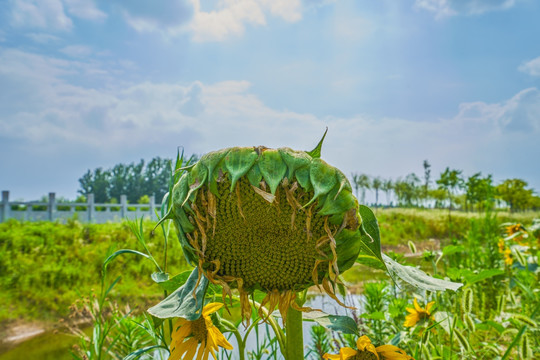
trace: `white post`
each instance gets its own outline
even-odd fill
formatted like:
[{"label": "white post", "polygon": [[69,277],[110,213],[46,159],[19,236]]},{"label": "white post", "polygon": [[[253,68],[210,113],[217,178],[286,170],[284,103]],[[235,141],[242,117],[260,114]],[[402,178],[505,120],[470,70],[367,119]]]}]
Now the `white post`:
[{"label": "white post", "polygon": [[33,213],[31,212],[33,211],[32,206],[30,203],[26,202],[26,216],[25,220],[27,221],[31,221],[34,220],[32,216]]},{"label": "white post", "polygon": [[49,194],[48,211],[48,220],[52,222],[54,219],[54,215],[56,211],[56,207],[55,194],[54,192],[50,192]]},{"label": "white post", "polygon": [[149,201],[149,205],[150,219],[153,219],[155,215],[154,216],[155,202],[155,195],[151,195]]},{"label": "white post", "polygon": [[89,223],[92,223],[93,219],[94,205],[94,194],[88,194],[87,201],[88,220]]},{"label": "white post", "polygon": [[120,196],[121,210],[121,217],[122,219],[126,217],[127,213],[127,197],[126,195],[122,195]]},{"label": "white post", "polygon": [[9,196],[9,191],[2,191],[2,217],[0,220],[0,222],[8,221],[6,220],[9,219],[10,215]]}]

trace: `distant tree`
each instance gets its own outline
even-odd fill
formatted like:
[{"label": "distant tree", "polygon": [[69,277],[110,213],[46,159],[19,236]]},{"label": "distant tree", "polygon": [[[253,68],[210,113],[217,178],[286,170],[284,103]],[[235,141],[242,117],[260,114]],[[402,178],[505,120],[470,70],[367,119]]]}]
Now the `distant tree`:
[{"label": "distant tree", "polygon": [[433,199],[435,202],[434,206],[436,207],[434,208],[443,208],[444,206],[444,202],[447,198],[447,195],[446,190],[438,188],[434,188],[436,189],[430,189],[429,192],[429,197]]},{"label": "distant tree", "polygon": [[168,183],[170,178],[171,172],[171,166],[172,162],[170,159],[166,159],[158,157],[151,160],[148,164],[145,170],[144,176],[146,187],[146,194],[150,195],[154,195],[157,202],[161,202],[164,196],[168,191],[169,188]]},{"label": "distant tree", "polygon": [[487,207],[491,207],[494,201],[495,189],[492,182],[492,176],[490,175],[483,177],[480,171],[468,178],[465,184],[466,194],[466,203],[467,208],[470,206],[472,210],[477,209],[478,211],[482,211]]},{"label": "distant tree", "polygon": [[107,202],[109,199],[108,188],[110,177],[109,171],[105,170],[104,171],[101,167],[96,169],[92,173],[89,169],[79,180],[81,187],[79,191],[80,195],[88,196],[88,194],[94,194],[94,202]]},{"label": "distant tree", "polygon": [[421,193],[421,199],[426,203],[429,198],[429,190],[431,174],[431,164],[427,161],[429,160],[424,160],[423,164],[424,172],[424,179],[423,190]]},{"label": "distant tree", "polygon": [[109,186],[109,201],[113,199],[118,201],[121,195],[125,195],[127,192],[127,179],[128,167],[124,164],[116,164],[110,171],[110,177],[111,175]]},{"label": "distant tree", "polygon": [[540,210],[540,197],[535,195],[533,195],[530,200],[530,207],[531,209],[536,211]]},{"label": "distant tree", "polygon": [[[168,190],[172,168],[171,167],[172,160],[156,157],[149,162],[146,166],[144,160],[140,160],[138,163],[122,164],[115,165],[112,169],[106,170],[99,168],[92,171],[88,170],[79,180],[80,188],[78,192],[86,197],[89,194],[94,194],[95,202],[106,203],[119,200],[121,195],[126,195],[127,199],[129,203],[136,203],[145,196],[150,196],[154,195],[157,202],[160,202],[163,197]],[[191,162],[195,161],[196,157],[192,155]]]},{"label": "distant tree", "polygon": [[429,160],[424,160],[423,164],[424,172],[424,186],[426,193],[429,188],[431,172],[431,164],[427,161]]},{"label": "distant tree", "polygon": [[144,178],[144,170],[145,162],[141,159],[138,164],[132,163],[127,167],[126,184],[126,190],[127,200],[131,203],[137,203],[138,199],[145,195],[146,188]]},{"label": "distant tree", "polygon": [[408,207],[415,206],[419,197],[419,187],[420,179],[413,173],[407,175],[404,180],[398,179],[394,184],[394,192],[397,198],[399,205]]},{"label": "distant tree", "polygon": [[87,195],[92,193],[93,183],[93,174],[90,170],[86,170],[88,171],[78,180],[80,185],[80,190],[79,188],[78,193],[85,197],[85,203],[86,201]]},{"label": "distant tree", "polygon": [[384,191],[386,198],[387,205],[390,206],[391,203],[390,200],[391,193],[393,190],[394,185],[392,180],[390,179],[386,179],[388,180],[384,180],[382,183],[381,189]]},{"label": "distant tree", "polygon": [[519,179],[507,179],[496,187],[497,192],[499,197],[507,203],[510,208],[510,211],[513,212],[527,209],[533,200],[533,189],[526,189],[528,183],[523,180]]},{"label": "distant tree", "polygon": [[358,182],[359,174],[355,173],[352,173],[352,184],[355,190],[355,195],[358,200],[359,198],[359,193],[358,195],[359,189],[359,184]]},{"label": "distant tree", "polygon": [[436,181],[439,186],[439,188],[443,189],[447,192],[447,196],[449,211],[451,211],[453,201],[453,197],[459,189],[463,189],[464,185],[464,181],[462,175],[462,171],[454,169],[450,170],[448,166],[442,174],[441,172],[440,178]]},{"label": "distant tree", "polygon": [[365,205],[365,198],[366,190],[370,189],[371,188],[371,184],[369,176],[365,174],[360,174],[358,177],[357,182],[362,192],[362,196],[361,203]]},{"label": "distant tree", "polygon": [[464,187],[464,181],[462,175],[462,171],[454,169],[450,170],[448,166],[442,174],[441,172],[440,178],[436,181],[439,186],[439,188],[445,190],[447,195],[448,203],[449,234],[450,236],[452,235],[451,224],[451,214],[453,199],[456,194],[456,192]]},{"label": "distant tree", "polygon": [[379,191],[382,187],[383,182],[380,177],[376,177],[372,179],[371,186],[372,188],[375,192],[375,206],[377,209],[378,205],[378,199]]}]

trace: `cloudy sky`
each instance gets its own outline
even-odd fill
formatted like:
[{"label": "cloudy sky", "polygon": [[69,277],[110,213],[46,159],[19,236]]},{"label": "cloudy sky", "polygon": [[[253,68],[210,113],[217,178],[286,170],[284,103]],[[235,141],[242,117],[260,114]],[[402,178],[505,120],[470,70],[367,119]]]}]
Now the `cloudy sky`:
[{"label": "cloudy sky", "polygon": [[463,170],[467,177],[479,171],[493,174],[495,181],[518,177],[540,191],[540,2],[534,0],[193,0],[0,0],[0,189],[10,190],[12,199],[36,199],[51,191],[68,198],[75,198],[80,177],[86,170],[157,157],[174,157],[179,145],[188,153],[202,154],[222,147],[260,145],[312,150],[327,126],[329,130],[322,157],[348,174],[356,172],[396,179],[411,172],[422,174],[422,160],[429,160],[435,177],[447,166]]}]

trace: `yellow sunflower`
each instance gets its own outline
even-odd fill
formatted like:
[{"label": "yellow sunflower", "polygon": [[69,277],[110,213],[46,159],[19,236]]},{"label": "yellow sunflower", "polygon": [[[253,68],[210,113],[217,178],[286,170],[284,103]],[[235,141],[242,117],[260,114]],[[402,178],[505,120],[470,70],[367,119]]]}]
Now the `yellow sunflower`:
[{"label": "yellow sunflower", "polygon": [[404,327],[411,327],[415,325],[420,321],[424,319],[429,319],[431,315],[431,310],[435,302],[433,301],[427,304],[425,309],[421,308],[418,303],[416,297],[414,300],[414,308],[405,308],[410,314],[406,316],[406,319],[404,323]]},{"label": "yellow sunflower", "polygon": [[384,345],[376,347],[372,344],[370,339],[365,334],[357,340],[357,350],[349,347],[345,347],[341,348],[339,354],[334,355],[332,354],[324,354],[323,359],[339,360],[414,360],[411,356],[407,355],[402,349],[392,345]]},{"label": "yellow sunflower", "polygon": [[523,226],[522,225],[518,223],[519,224],[515,224],[507,226],[505,228],[507,235],[510,236],[518,232],[523,230]]},{"label": "yellow sunflower", "polygon": [[525,234],[525,229],[522,224],[517,223],[519,224],[510,225],[505,227],[506,232],[507,236],[511,236],[517,233],[521,232],[521,234],[517,236],[514,237],[513,240],[522,246],[528,246],[526,238],[529,236],[526,232]]},{"label": "yellow sunflower", "polygon": [[503,254],[505,250],[506,247],[505,240],[501,238],[498,243],[499,253]]},{"label": "yellow sunflower", "polygon": [[[203,359],[207,360],[210,354],[216,359],[215,352],[219,346],[232,351],[232,346],[225,338],[218,328],[214,326],[209,315],[219,310],[224,305],[221,303],[210,303],[203,307],[202,316],[193,321],[180,318],[176,321],[173,330],[172,339],[170,347],[170,355],[169,360],[190,359],[195,359],[195,354],[197,360]],[[199,343],[201,345],[197,354]]]},{"label": "yellow sunflower", "polygon": [[506,248],[503,253],[504,257],[504,261],[506,265],[510,265],[509,266],[513,264],[513,260],[511,256],[511,250],[510,248]]}]

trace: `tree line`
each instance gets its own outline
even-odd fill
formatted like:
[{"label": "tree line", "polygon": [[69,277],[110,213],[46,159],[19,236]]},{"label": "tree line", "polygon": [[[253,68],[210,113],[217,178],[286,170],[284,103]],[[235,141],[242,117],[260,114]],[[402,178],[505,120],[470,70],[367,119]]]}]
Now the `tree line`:
[{"label": "tree line", "polygon": [[126,195],[129,203],[142,203],[147,202],[148,197],[154,195],[157,202],[160,202],[163,197],[168,191],[172,168],[172,159],[168,159],[159,157],[155,157],[147,163],[141,159],[138,163],[118,164],[113,167],[108,169],[104,169],[100,167],[93,170],[89,170],[78,180],[80,185],[79,194],[85,197],[89,194],[94,194],[94,201],[100,203],[118,203],[121,195]]},{"label": "tree line", "polygon": [[[511,211],[540,210],[540,199],[523,179],[507,179],[498,184],[493,183],[492,174],[484,175],[479,172],[465,178],[461,170],[447,168],[436,178],[432,177],[430,164],[426,159],[423,163],[424,172],[421,177],[412,173],[394,180],[357,173],[352,173],[352,185],[360,203],[366,204],[366,192],[371,191],[376,199],[372,206],[415,207],[426,207],[456,209],[471,211],[483,211],[489,208],[507,206]],[[168,190],[172,167],[172,159],[156,157],[146,163],[143,159],[136,163],[118,164],[109,169],[97,168],[86,172],[79,180],[80,188],[78,192],[83,196],[93,193],[96,203],[118,203],[121,195],[126,195],[129,203],[144,203],[149,196],[154,195],[159,203]],[[196,157],[192,156],[190,162],[196,161]]]},{"label": "tree line", "polygon": [[[540,210],[540,197],[535,194],[534,190],[528,187],[528,183],[521,179],[507,179],[496,185],[491,174],[485,175],[479,172],[467,177],[464,176],[462,170],[447,168],[436,179],[432,178],[430,163],[426,159],[423,163],[424,173],[422,178],[413,173],[395,180],[378,177],[371,177],[365,174],[352,173],[352,184],[360,203],[366,203],[366,191],[372,191],[375,196],[375,207],[382,205],[402,207],[427,207],[455,209],[470,211],[482,211],[499,207],[507,207],[512,211]],[[384,192],[386,203],[379,202],[379,197]]]}]

